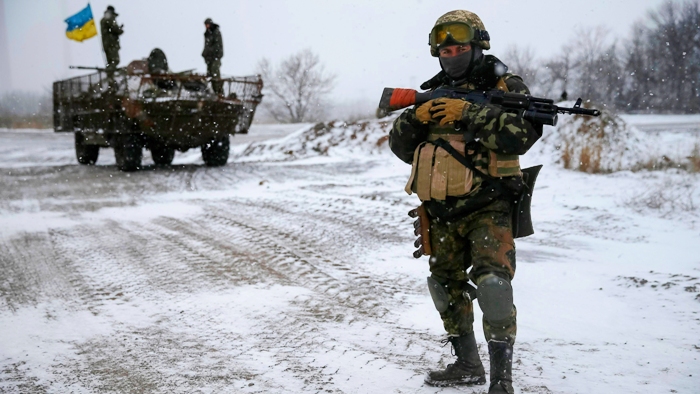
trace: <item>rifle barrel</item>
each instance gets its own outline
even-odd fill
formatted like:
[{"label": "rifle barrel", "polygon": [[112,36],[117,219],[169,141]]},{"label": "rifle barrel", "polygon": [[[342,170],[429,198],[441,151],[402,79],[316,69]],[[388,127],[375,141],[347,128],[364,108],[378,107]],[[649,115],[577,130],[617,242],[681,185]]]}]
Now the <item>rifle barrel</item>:
[{"label": "rifle barrel", "polygon": [[557,111],[560,113],[565,114],[578,114],[590,116],[599,116],[601,115],[601,111],[596,109],[592,109],[572,107],[573,108],[567,107],[558,107]]}]

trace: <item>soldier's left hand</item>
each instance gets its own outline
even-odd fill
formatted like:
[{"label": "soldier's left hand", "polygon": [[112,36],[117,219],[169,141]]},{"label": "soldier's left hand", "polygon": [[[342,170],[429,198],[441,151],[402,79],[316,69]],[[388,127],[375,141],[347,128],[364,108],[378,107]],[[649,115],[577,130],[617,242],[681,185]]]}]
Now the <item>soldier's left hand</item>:
[{"label": "soldier's left hand", "polygon": [[439,99],[433,100],[433,104],[429,111],[432,113],[432,119],[439,120],[441,126],[461,120],[463,117],[463,112],[469,107],[471,103],[465,100],[446,98],[441,98]]}]

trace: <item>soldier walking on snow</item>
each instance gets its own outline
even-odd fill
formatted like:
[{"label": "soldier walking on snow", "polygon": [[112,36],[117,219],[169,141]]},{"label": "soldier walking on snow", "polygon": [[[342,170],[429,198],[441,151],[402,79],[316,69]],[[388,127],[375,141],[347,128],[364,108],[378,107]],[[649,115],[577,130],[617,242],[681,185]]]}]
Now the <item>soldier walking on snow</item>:
[{"label": "soldier walking on snow", "polygon": [[[426,383],[436,386],[486,383],[485,372],[479,356],[473,327],[474,317],[472,300],[468,294],[470,278],[476,285],[479,305],[483,312],[483,327],[490,357],[490,379],[489,394],[512,393],[512,355],[516,334],[516,311],[511,284],[516,268],[512,215],[515,200],[523,190],[522,176],[518,155],[524,154],[541,136],[543,126],[531,123],[520,113],[507,112],[494,104],[475,104],[461,99],[439,98],[406,110],[395,120],[389,139],[391,149],[400,159],[414,166],[405,191],[418,195],[427,218],[431,245],[429,289],[457,358],[443,370],[430,371],[426,377]],[[490,48],[490,38],[480,18],[469,11],[458,10],[447,13],[438,19],[429,36],[431,56],[438,57],[442,71],[420,87],[431,90],[442,87],[454,87],[483,90],[498,89],[515,93],[529,94],[529,90],[519,76],[507,73],[507,67],[494,56],[482,54]]]},{"label": "soldier walking on snow", "polygon": [[102,41],[103,47],[106,57],[108,73],[115,71],[120,61],[119,54],[120,45],[119,40],[119,36],[123,34],[123,25],[117,25],[116,18],[119,14],[116,13],[114,7],[110,5],[108,6],[100,23]]},{"label": "soldier walking on snow", "polygon": [[220,79],[221,58],[223,57],[223,43],[221,34],[219,29],[219,25],[214,23],[211,18],[207,18],[204,23],[206,27],[204,35],[205,40],[204,47],[202,54],[207,66],[207,75],[212,79],[212,87],[215,93],[219,94],[223,94],[223,85]]}]

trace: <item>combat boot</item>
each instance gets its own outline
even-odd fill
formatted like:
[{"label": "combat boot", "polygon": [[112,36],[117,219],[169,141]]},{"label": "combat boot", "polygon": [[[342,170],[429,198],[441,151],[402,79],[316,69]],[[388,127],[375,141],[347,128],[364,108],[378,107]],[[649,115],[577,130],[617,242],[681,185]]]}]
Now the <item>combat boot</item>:
[{"label": "combat boot", "polygon": [[490,360],[490,385],[488,394],[513,394],[514,392],[512,385],[512,363],[513,345],[504,341],[489,340],[488,345]]},{"label": "combat boot", "polygon": [[443,370],[429,371],[424,381],[429,385],[441,387],[444,386],[485,384],[486,380],[485,376],[485,372],[479,356],[474,333],[472,333],[458,337],[451,337],[449,340],[453,346],[457,361],[449,365]]}]

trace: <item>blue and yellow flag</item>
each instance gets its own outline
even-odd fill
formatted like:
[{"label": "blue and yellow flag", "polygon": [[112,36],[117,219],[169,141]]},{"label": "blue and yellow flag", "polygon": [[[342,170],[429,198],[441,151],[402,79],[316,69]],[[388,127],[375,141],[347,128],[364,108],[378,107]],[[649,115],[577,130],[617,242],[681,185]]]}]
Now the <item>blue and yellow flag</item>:
[{"label": "blue and yellow flag", "polygon": [[88,3],[87,7],[76,14],[66,19],[65,21],[68,25],[66,35],[70,39],[81,42],[92,37],[98,35],[90,5]]}]

